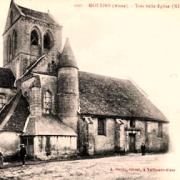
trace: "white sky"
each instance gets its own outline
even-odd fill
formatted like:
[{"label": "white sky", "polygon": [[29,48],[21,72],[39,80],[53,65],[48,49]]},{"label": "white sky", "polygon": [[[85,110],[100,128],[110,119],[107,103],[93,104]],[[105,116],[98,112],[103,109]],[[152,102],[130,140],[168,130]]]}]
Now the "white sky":
[{"label": "white sky", "polygon": [[[80,70],[92,72],[120,78],[126,78],[131,79],[148,94],[153,103],[166,115],[170,122],[172,141],[177,142],[179,141],[177,133],[178,133],[180,122],[180,36],[180,9],[150,9],[146,8],[136,9],[133,2],[144,4],[171,4],[170,2],[164,0],[148,1],[143,1],[104,0],[100,1],[96,0],[14,0],[17,4],[37,10],[47,12],[48,10],[63,27],[63,37],[69,37],[75,55],[79,65]],[[9,6],[11,0],[0,0],[0,33],[2,35]],[[88,5],[91,2],[101,2],[115,4],[127,3],[129,7],[128,9],[115,8],[89,8]],[[0,60],[1,66],[3,61],[2,48],[3,42],[1,36],[0,41]],[[84,7],[73,7],[80,2]],[[179,147],[173,145],[173,151]],[[175,3],[179,1],[172,1]]]}]

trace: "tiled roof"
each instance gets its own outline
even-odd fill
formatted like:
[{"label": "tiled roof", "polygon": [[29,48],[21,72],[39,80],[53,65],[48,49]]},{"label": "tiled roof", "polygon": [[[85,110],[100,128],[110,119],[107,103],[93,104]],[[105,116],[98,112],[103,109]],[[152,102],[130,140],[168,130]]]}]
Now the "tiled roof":
[{"label": "tiled roof", "polygon": [[0,110],[0,126],[1,124],[2,123],[4,119],[7,115],[11,108],[18,94],[15,95],[15,96],[11,98],[7,104]]},{"label": "tiled roof", "polygon": [[[0,118],[4,119],[8,114],[9,116],[8,120],[7,122],[2,129],[4,131],[18,132],[22,132],[27,118],[29,115],[28,103],[25,97],[22,96],[21,92],[18,92],[14,97],[7,107],[8,108],[5,108],[3,112],[1,112],[0,116],[3,116]],[[12,114],[9,114],[9,113],[11,109],[14,104],[14,103],[18,103],[17,104],[15,108],[15,109]],[[19,102],[16,102],[17,101]]]},{"label": "tiled roof", "polygon": [[24,15],[29,17],[32,18],[33,18],[44,21],[50,24],[54,24],[58,25],[57,24],[53,18],[48,14],[50,13],[41,12],[37,11],[27,8],[17,5],[20,10]]},{"label": "tiled roof", "polygon": [[80,100],[80,113],[83,114],[101,115],[112,116],[124,117],[130,118],[134,117],[139,118],[157,120],[164,121],[168,120],[166,118],[151,102],[133,83],[128,80],[124,80],[93,74],[85,72],[79,72],[79,78]]},{"label": "tiled roof", "polygon": [[[51,115],[44,115],[34,121],[31,117],[31,119],[29,119],[26,130],[25,129],[24,135],[54,135],[71,136],[77,136],[74,130],[69,127],[63,123],[63,122],[59,120],[57,116]],[[37,128],[32,128],[32,127],[36,127]]]},{"label": "tiled roof", "polygon": [[0,68],[0,87],[11,88],[14,86],[15,77],[14,76],[11,70],[6,68]]}]

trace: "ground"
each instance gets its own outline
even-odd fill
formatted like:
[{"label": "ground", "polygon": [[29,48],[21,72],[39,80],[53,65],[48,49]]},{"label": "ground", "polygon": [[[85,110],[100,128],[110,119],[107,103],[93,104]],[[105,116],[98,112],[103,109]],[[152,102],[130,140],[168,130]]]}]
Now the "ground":
[{"label": "ground", "polygon": [[89,179],[98,180],[128,180],[133,179],[148,180],[152,180],[156,179],[161,180],[179,180],[178,175],[177,168],[172,160],[173,156],[165,154],[157,155],[149,155],[141,156],[141,154],[130,154],[125,156],[120,156],[106,157],[102,158],[77,160],[65,161],[41,162],[28,162],[24,167],[19,164],[5,164],[4,168],[0,170],[0,179],[23,179],[25,180],[34,179],[41,180],[39,179],[47,180],[56,179],[69,180],[67,179],[76,180],[80,179],[83,180],[91,180]]}]

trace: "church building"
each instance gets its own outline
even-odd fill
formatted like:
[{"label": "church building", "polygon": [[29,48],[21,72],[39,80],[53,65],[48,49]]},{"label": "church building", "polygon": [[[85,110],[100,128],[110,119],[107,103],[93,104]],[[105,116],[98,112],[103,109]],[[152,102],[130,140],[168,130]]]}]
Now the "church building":
[{"label": "church building", "polygon": [[10,6],[6,23],[3,35],[3,66],[0,70],[0,151],[5,155],[11,155],[15,153],[21,143],[25,144],[28,155],[41,159],[50,159],[60,157],[70,157],[78,155],[91,155],[117,152],[122,153],[131,152],[133,153],[140,152],[142,143],[145,143],[149,152],[164,152],[168,150],[168,121],[164,115],[156,108],[141,90],[128,80],[114,78],[80,71],[78,67],[77,62],[68,39],[62,45],[62,26],[57,23],[50,14],[29,9],[18,5],[12,0]]}]

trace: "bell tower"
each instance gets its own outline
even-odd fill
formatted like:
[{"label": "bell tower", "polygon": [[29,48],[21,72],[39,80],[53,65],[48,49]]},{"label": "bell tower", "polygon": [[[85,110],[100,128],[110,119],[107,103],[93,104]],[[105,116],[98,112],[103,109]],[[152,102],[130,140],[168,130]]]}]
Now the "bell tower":
[{"label": "bell tower", "polygon": [[57,23],[49,13],[41,12],[26,8],[18,5],[12,0],[10,6],[3,35],[3,66],[6,68],[10,68],[14,74],[16,78],[19,78],[26,70],[30,66],[43,55],[46,54],[55,62],[57,61],[57,56],[58,52],[61,48],[62,35],[61,30],[62,32],[62,27]]}]

